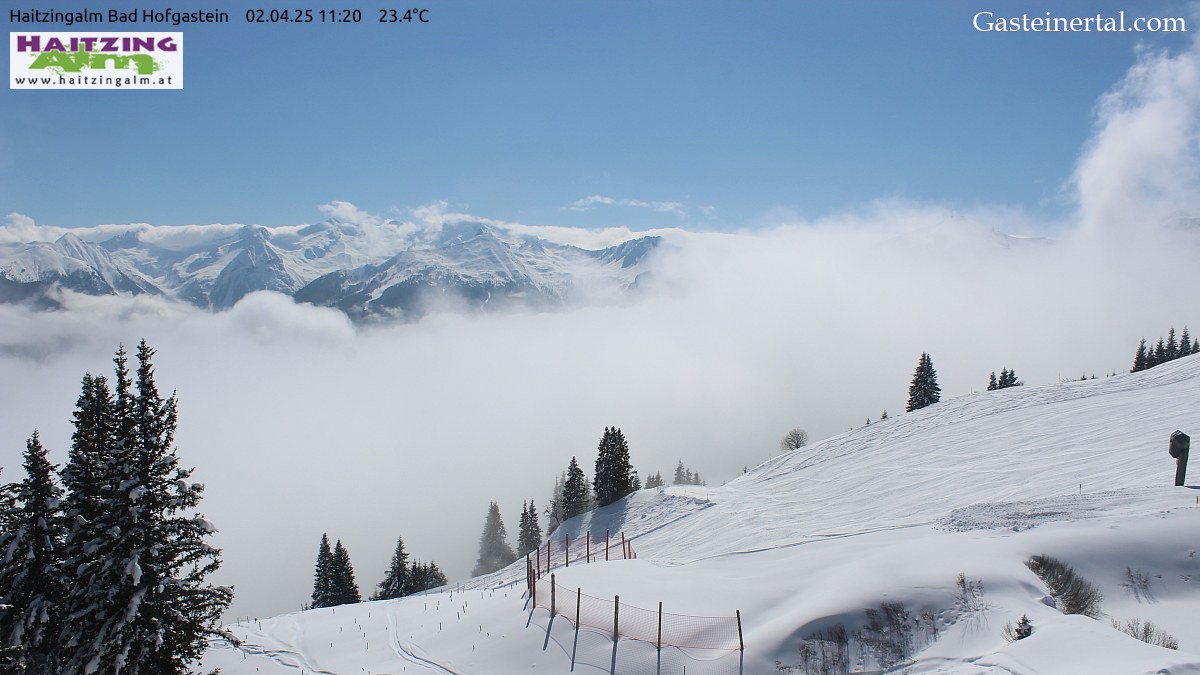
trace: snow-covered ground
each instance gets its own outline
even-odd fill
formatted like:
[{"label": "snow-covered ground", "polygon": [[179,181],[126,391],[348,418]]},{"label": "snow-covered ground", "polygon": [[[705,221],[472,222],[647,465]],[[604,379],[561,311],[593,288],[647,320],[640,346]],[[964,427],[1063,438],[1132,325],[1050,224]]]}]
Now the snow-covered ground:
[{"label": "snow-covered ground", "polygon": [[[728,616],[742,612],[745,652],[663,649],[585,629],[577,634],[569,623],[525,602],[523,562],[447,591],[398,600],[335,607],[231,625],[243,645],[213,644],[197,671],[220,667],[223,675],[254,673],[568,673],[598,673],[776,673],[776,661],[796,665],[802,640],[842,624],[852,637],[867,625],[866,610],[900,602],[914,618],[924,613],[930,623],[915,632],[914,653],[892,670],[915,673],[1094,674],[1200,673],[1200,489],[1173,486],[1175,464],[1166,451],[1172,431],[1200,432],[1200,355],[1137,373],[1103,379],[973,394],[867,426],[773,459],[722,487],[677,487],[639,492],[623,502],[569,522],[555,536],[610,529],[630,536],[639,559],[582,565],[556,570],[557,583],[599,598],[619,595],[623,604],[681,614]],[[1062,615],[1024,561],[1037,553],[1058,557],[1103,590],[1102,619]],[[1178,640],[1179,650],[1150,646],[1111,628],[1110,620],[1149,620]],[[879,666],[852,638],[850,672],[879,672]],[[1029,616],[1035,631],[1025,641],[1005,641],[1005,625]],[[962,603],[956,581],[960,574],[983,587],[973,603]],[[1188,482],[1200,487],[1200,465]]]}]

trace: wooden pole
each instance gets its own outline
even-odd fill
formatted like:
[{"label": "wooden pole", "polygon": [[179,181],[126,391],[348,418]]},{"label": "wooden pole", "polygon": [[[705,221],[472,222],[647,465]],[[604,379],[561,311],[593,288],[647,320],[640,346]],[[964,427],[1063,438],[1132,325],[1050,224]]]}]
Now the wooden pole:
[{"label": "wooden pole", "polygon": [[662,637],[662,611],[663,603],[660,601],[658,604],[658,626],[657,647],[658,651],[661,651]]},{"label": "wooden pole", "polygon": [[739,610],[735,610],[736,612],[737,621],[739,637],[739,651],[744,651],[744,644],[742,632],[742,624],[740,614],[740,608]]},{"label": "wooden pole", "polygon": [[617,641],[619,634],[619,595],[614,597],[614,636],[613,638],[615,643]]},{"label": "wooden pole", "polygon": [[550,609],[551,613],[551,617],[554,617],[556,612],[556,588],[555,575],[551,573],[551,604]]},{"label": "wooden pole", "polygon": [[579,626],[581,622],[580,616],[581,614],[581,586],[577,590],[577,603],[575,619],[575,627],[576,641],[578,636]]},{"label": "wooden pole", "polygon": [[585,542],[586,557],[586,561],[590,564],[590,542],[591,538],[590,531],[586,536]]},{"label": "wooden pole", "polygon": [[621,535],[622,549],[622,559],[627,559],[628,557],[626,551],[626,541],[624,533],[622,531]]},{"label": "wooden pole", "polygon": [[609,561],[609,530],[606,530],[605,539],[605,561]]}]

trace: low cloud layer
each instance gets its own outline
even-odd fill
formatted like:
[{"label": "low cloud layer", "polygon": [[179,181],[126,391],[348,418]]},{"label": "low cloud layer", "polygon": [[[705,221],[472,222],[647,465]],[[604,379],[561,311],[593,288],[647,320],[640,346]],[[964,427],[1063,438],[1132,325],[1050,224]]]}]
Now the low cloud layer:
[{"label": "low cloud layer", "polygon": [[[66,461],[71,412],[83,372],[108,373],[115,345],[147,338],[158,351],[158,382],[180,393],[179,453],[208,487],[202,511],[221,529],[216,542],[226,550],[220,580],[238,586],[233,614],[261,616],[298,609],[311,593],[312,566],[322,531],[347,544],[365,595],[381,578],[399,534],[416,559],[434,559],[455,579],[468,574],[489,501],[498,500],[512,536],[524,498],[545,506],[554,480],[574,454],[589,469],[604,426],[622,426],[639,472],[671,472],[679,459],[717,485],[770,456],[787,428],[803,425],[816,441],[901,409],[920,352],[931,352],[946,397],[982,391],[989,372],[1013,367],[1030,386],[1129,368],[1138,338],[1156,338],[1172,326],[1200,331],[1194,295],[1200,284],[1200,230],[1179,215],[1197,215],[1197,51],[1176,55],[1148,54],[1098,107],[1097,129],[1072,178],[1079,206],[1070,222],[1044,223],[999,206],[964,213],[936,205],[881,202],[849,214],[734,234],[674,234],[645,290],[629,303],[560,312],[430,316],[418,324],[356,329],[338,312],[294,304],[283,295],[253,294],[225,313],[209,314],[151,298],[122,299],[69,296],[64,311],[39,313],[0,304],[0,480],[18,480],[22,442],[36,427],[58,463]],[[376,217],[337,201],[326,212],[356,222],[373,222]],[[447,215],[443,204],[413,218],[429,226]],[[12,216],[9,229],[37,227]]]}]

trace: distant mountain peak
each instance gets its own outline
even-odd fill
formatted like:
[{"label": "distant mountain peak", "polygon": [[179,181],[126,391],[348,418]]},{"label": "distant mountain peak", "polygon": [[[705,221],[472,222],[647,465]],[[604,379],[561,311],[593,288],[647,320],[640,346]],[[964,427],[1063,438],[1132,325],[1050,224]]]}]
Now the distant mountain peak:
[{"label": "distant mountain peak", "polygon": [[447,306],[483,311],[518,304],[547,310],[585,301],[603,285],[620,292],[633,287],[647,269],[647,254],[657,246],[658,238],[645,237],[600,250],[587,250],[521,234],[482,220],[463,219],[415,230],[395,222],[357,224],[334,217],[296,229],[273,230],[259,225],[245,225],[187,247],[169,249],[144,242],[133,228],[99,243],[85,241],[71,232],[50,243],[0,245],[0,281],[17,290],[4,296],[26,298],[59,286],[94,295],[160,294],[207,309],[227,309],[249,293],[265,290],[288,294],[298,301],[339,309],[355,320],[413,319]]}]

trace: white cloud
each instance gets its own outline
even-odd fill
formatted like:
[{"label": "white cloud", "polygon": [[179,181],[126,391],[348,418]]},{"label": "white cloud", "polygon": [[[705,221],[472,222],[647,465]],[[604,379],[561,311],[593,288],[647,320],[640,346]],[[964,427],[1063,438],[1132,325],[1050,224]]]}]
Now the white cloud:
[{"label": "white cloud", "polygon": [[1097,108],[1097,128],[1077,166],[1074,178],[1080,209],[1080,221],[1084,228],[1123,231],[1135,236],[1147,227],[1153,227],[1181,211],[1195,213],[1200,205],[1200,43],[1193,43],[1190,49],[1175,55],[1150,51],[1140,51],[1138,61],[1121,82],[1101,100]]},{"label": "white cloud", "polygon": [[618,199],[602,195],[591,195],[574,202],[566,208],[567,210],[584,211],[592,210],[600,206],[611,206],[647,209],[661,213],[671,213],[681,216],[687,215],[687,209],[683,203],[676,201],[649,201],[633,199]]},{"label": "white cloud", "polygon": [[383,223],[384,219],[361,210],[350,202],[335,200],[318,207],[320,212],[328,217],[333,218],[352,224],[364,226],[375,226]]}]

